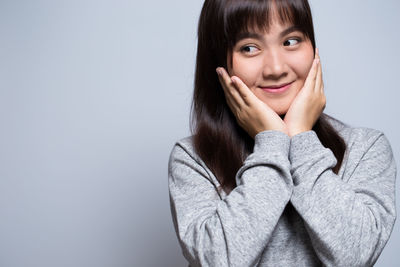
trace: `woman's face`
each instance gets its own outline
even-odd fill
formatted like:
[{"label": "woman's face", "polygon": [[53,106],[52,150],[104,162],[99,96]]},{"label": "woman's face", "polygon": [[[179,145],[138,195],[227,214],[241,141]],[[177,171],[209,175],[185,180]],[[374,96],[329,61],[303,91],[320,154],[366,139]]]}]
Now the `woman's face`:
[{"label": "woman's face", "polygon": [[[270,25],[269,32],[254,32],[240,38],[233,48],[231,55],[231,62],[228,54],[228,71],[231,76],[238,76],[250,89],[256,96],[274,110],[278,115],[282,115],[286,113],[297,94],[303,86],[314,59],[314,51],[310,40],[306,39],[303,33],[292,28],[290,24],[283,25],[279,23],[274,23]],[[273,21],[279,21],[274,18]],[[288,86],[281,86],[291,84]]]}]

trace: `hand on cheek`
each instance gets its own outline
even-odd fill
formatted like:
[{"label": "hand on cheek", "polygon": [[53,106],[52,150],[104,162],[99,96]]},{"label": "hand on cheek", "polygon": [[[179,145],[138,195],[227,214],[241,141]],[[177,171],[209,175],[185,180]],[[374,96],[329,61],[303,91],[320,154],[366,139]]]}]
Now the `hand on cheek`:
[{"label": "hand on cheek", "polygon": [[299,133],[311,130],[313,126],[321,114],[325,107],[326,103],[326,98],[324,94],[322,76],[322,70],[319,56],[317,48],[314,61],[303,87],[299,92],[289,108],[289,109],[285,116],[284,121],[287,127],[289,136],[291,137]]},{"label": "hand on cheek", "polygon": [[267,130],[274,130],[281,131],[288,134],[285,123],[283,121],[269,106],[257,98],[254,94],[240,78],[235,76],[230,77],[224,68],[221,67],[217,69],[219,80],[224,91],[225,97],[228,105],[235,117],[239,125],[254,139],[258,133]]}]

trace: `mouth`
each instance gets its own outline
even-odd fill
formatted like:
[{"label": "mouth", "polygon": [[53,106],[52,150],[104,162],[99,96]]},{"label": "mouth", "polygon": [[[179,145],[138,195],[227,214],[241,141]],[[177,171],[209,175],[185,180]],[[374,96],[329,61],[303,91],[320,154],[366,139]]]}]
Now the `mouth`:
[{"label": "mouth", "polygon": [[263,91],[271,93],[281,93],[289,89],[291,85],[294,82],[289,82],[291,83],[286,83],[278,85],[274,85],[262,86],[260,87]]}]

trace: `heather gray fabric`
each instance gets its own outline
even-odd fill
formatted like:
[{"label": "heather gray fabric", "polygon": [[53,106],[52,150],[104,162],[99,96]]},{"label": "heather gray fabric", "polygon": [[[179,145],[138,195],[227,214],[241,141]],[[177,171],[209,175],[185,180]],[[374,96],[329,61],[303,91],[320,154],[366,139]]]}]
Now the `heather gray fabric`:
[{"label": "heather gray fabric", "polygon": [[190,137],[183,138],[175,144],[170,154],[168,175],[171,211],[174,225],[183,254],[192,266],[373,266],[387,242],[391,233],[396,219],[395,198],[396,165],[389,142],[383,133],[375,129],[350,127],[339,121],[330,119],[331,123],[344,138],[348,147],[338,176],[331,171],[337,162],[331,150],[322,145],[314,131],[303,132],[291,138],[280,131],[265,131],[256,135],[253,153],[248,156],[236,175],[237,187],[228,195],[217,190],[219,184],[217,179],[194,152]]}]

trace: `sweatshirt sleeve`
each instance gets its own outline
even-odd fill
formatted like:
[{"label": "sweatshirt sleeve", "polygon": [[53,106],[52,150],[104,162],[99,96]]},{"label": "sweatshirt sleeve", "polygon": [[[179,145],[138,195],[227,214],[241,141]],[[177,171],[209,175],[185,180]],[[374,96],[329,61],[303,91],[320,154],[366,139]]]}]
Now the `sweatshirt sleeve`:
[{"label": "sweatshirt sleeve", "polygon": [[288,155],[290,142],[290,137],[281,132],[270,130],[256,134],[253,152],[246,159],[243,165],[238,171],[235,178],[238,183],[236,188],[229,193],[224,199],[219,198],[215,186],[210,181],[203,167],[187,152],[183,146],[175,145],[171,153],[169,162],[168,175],[171,211],[175,229],[183,254],[192,266],[253,266],[257,264],[280,217],[291,196],[292,184]]},{"label": "sweatshirt sleeve", "polygon": [[[292,167],[291,171],[294,185],[293,193],[290,201],[303,219],[316,253],[325,266],[373,266],[387,242],[391,234],[396,217],[395,202],[395,189],[396,165],[389,142],[383,133],[376,134],[368,140],[368,144],[358,156],[359,160],[353,172],[346,183],[332,171],[337,161],[332,151],[322,145],[314,131],[308,131],[292,136],[289,157]],[[366,145],[359,142],[358,145]],[[354,163],[345,163],[351,165]]]}]

